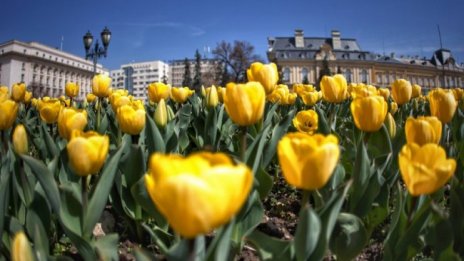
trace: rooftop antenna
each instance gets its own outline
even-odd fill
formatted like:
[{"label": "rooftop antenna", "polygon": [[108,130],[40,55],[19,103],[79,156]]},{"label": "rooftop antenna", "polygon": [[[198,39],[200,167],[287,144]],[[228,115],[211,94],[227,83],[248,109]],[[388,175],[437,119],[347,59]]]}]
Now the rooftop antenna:
[{"label": "rooftop antenna", "polygon": [[60,48],[61,52],[63,50],[64,36],[61,36]]},{"label": "rooftop antenna", "polygon": [[440,49],[444,48],[443,47],[441,33],[440,29],[439,24],[437,24],[437,28],[439,37],[440,45]]},{"label": "rooftop antenna", "polygon": [[[442,87],[446,87],[445,75],[445,71],[444,64],[445,63],[444,58],[442,53],[441,66],[442,64]],[[440,42],[440,52],[444,52],[442,51],[443,47],[441,33],[440,29],[439,24],[437,24],[437,28]]]},{"label": "rooftop antenna", "polygon": [[382,44],[383,52],[383,56],[385,56],[385,49],[384,38],[382,38]]}]

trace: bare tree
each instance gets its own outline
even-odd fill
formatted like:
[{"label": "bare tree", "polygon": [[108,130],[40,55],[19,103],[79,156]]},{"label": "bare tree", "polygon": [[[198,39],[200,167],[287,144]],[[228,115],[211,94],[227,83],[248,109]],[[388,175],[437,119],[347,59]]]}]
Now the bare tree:
[{"label": "bare tree", "polygon": [[224,67],[225,72],[230,75],[230,79],[236,82],[242,82],[246,81],[246,71],[252,62],[258,61],[262,61],[259,55],[254,53],[254,46],[248,42],[244,41],[236,41],[235,40],[233,44],[223,41],[218,43],[216,47],[213,51],[215,58],[220,60],[225,66]]}]

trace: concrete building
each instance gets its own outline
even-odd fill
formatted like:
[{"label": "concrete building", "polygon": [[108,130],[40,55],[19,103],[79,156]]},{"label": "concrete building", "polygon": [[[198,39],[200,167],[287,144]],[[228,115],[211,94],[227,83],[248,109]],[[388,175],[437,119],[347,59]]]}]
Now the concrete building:
[{"label": "concrete building", "polygon": [[169,66],[167,63],[160,61],[149,61],[145,62],[132,63],[121,65],[120,69],[113,70],[109,73],[112,79],[112,88],[117,89],[127,89],[135,98],[145,100],[147,99],[147,88],[150,83],[155,82],[169,82]]},{"label": "concrete building", "polygon": [[388,87],[396,78],[404,78],[427,89],[440,86],[445,88],[464,87],[464,65],[459,63],[453,58],[450,50],[440,49],[434,52],[430,58],[415,56],[397,56],[393,53],[387,56],[373,53],[361,49],[356,39],[350,38],[342,38],[340,32],[333,30],[330,38],[318,37],[305,37],[303,30],[295,30],[294,36],[288,37],[268,37],[269,48],[267,54],[269,61],[276,62],[282,71],[283,82],[289,84],[300,83],[307,79],[308,83],[316,84],[321,76],[324,69],[329,68],[332,74],[337,73],[344,74],[348,82],[362,82],[382,87]]},{"label": "concrete building", "polygon": [[[215,77],[218,69],[220,69],[220,64],[218,60],[214,59],[208,59],[204,58],[201,60],[201,64],[202,84],[205,86],[210,86],[215,84]],[[172,86],[181,87],[184,79],[185,69],[185,59],[183,60],[171,60],[170,65],[171,71],[170,78]],[[188,62],[190,67],[190,71],[192,79],[192,82],[195,74],[195,63],[196,63],[195,59],[189,59]]]},{"label": "concrete building", "polygon": [[[58,97],[64,94],[65,84],[70,81],[78,83],[80,87],[78,99],[83,99],[87,93],[91,92],[91,84],[93,76],[93,63],[75,55],[35,42],[22,42],[13,40],[0,44],[0,84],[11,88],[14,83],[23,82],[26,84],[28,90],[33,92],[34,97],[40,97],[45,96]],[[97,73],[108,73],[100,64],[97,64]]]}]

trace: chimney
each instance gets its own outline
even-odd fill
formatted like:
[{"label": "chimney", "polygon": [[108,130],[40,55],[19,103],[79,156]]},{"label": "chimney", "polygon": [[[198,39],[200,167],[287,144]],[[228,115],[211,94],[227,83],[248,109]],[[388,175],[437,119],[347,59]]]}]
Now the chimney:
[{"label": "chimney", "polygon": [[337,30],[333,30],[331,31],[332,41],[332,46],[334,50],[338,50],[342,49],[341,46],[341,40],[340,36],[341,36],[339,31]]},{"label": "chimney", "polygon": [[304,35],[303,30],[299,29],[296,29],[295,32],[295,47],[300,48],[304,48]]},{"label": "chimney", "polygon": [[391,59],[395,58],[395,53],[393,52],[390,53],[390,58],[393,58]]}]

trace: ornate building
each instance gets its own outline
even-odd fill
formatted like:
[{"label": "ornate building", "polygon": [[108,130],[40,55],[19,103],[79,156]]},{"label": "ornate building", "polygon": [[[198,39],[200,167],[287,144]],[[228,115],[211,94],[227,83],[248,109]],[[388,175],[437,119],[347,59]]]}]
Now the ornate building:
[{"label": "ornate building", "polygon": [[[214,84],[217,84],[215,80],[218,69],[223,69],[219,61],[215,59],[201,58],[200,71],[202,75],[201,79],[204,86],[210,86]],[[185,67],[185,59],[183,60],[173,60],[170,62],[171,74],[170,80],[171,85],[177,87],[181,87],[184,79]],[[192,80],[195,74],[195,63],[196,63],[195,59],[188,59],[189,67]]]},{"label": "ornate building", "polygon": [[295,30],[294,37],[268,37],[269,48],[267,54],[269,61],[276,62],[281,70],[283,82],[289,84],[305,82],[316,84],[325,71],[344,74],[348,82],[362,82],[382,87],[390,86],[393,81],[398,78],[408,79],[411,83],[418,84],[425,88],[429,88],[441,86],[446,88],[459,87],[464,87],[464,64],[459,65],[453,57],[450,50],[440,49],[434,52],[431,58],[412,56],[397,56],[393,53],[387,56],[372,53],[361,49],[356,39],[348,38],[341,38],[340,31],[332,31],[330,38],[314,37],[304,37],[303,30]]},{"label": "ornate building", "polygon": [[[80,87],[80,91],[78,99],[84,98],[87,93],[91,92],[91,84],[93,76],[93,63],[75,55],[35,42],[26,43],[14,40],[0,44],[0,84],[10,87],[15,83],[22,82],[26,83],[28,90],[33,92],[34,97],[39,97],[46,96],[57,97],[63,95],[66,82],[70,81],[78,83]],[[108,73],[100,64],[97,64],[97,73]]]}]

